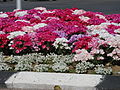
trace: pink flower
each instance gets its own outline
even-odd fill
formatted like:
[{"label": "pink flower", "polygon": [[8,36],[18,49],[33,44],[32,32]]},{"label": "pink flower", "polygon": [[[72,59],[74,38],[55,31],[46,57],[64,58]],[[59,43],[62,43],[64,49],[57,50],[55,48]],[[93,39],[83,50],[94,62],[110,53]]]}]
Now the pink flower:
[{"label": "pink flower", "polygon": [[95,59],[93,57],[87,50],[83,49],[78,49],[77,51],[76,49],[76,54],[73,59],[73,61],[86,61],[91,59]]}]

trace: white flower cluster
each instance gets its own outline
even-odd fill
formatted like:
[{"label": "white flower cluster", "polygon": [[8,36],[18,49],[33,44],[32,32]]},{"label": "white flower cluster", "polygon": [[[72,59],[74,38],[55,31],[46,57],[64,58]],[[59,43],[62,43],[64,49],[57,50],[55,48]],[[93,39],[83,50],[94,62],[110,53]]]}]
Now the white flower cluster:
[{"label": "white flower cluster", "polygon": [[105,16],[99,14],[95,14],[96,17],[97,15],[100,19],[104,19],[104,20],[108,21]]},{"label": "white flower cluster", "polygon": [[11,69],[12,68],[5,63],[0,63],[0,71],[6,71]]},{"label": "white flower cluster", "polygon": [[38,64],[40,65],[35,65],[34,67],[34,71],[41,72],[48,71],[48,70],[50,66],[51,65],[45,64]]},{"label": "white flower cluster", "polygon": [[54,41],[53,46],[55,46],[56,50],[57,48],[64,49],[72,49],[68,46],[67,42],[69,41],[65,38],[56,38],[55,43]]},{"label": "white flower cluster", "polygon": [[8,15],[4,13],[0,13],[0,18],[4,18],[8,17]]},{"label": "white flower cluster", "polygon": [[86,73],[88,69],[90,69],[94,67],[94,64],[90,63],[91,62],[82,61],[82,62],[77,64],[76,67],[76,73]]},{"label": "white flower cluster", "polygon": [[31,53],[33,54],[28,54],[29,60],[33,63],[38,63],[36,64],[44,62],[46,58],[45,59],[45,55],[44,57],[41,53]]},{"label": "white flower cluster", "polygon": [[4,59],[4,61],[12,64],[17,63],[21,60],[21,56],[10,56],[9,60],[5,61]]},{"label": "white flower cluster", "polygon": [[53,70],[57,72],[64,72],[68,70],[69,68],[68,69],[67,64],[61,61],[61,62],[54,63],[52,67]]},{"label": "white flower cluster", "polygon": [[113,32],[117,32],[115,33],[120,34],[120,28],[118,29],[117,29]]},{"label": "white flower cluster", "polygon": [[28,14],[27,11],[19,11],[15,13],[14,16],[17,17],[21,17]]},{"label": "white flower cluster", "polygon": [[106,39],[106,43],[110,45],[112,47],[118,48],[116,47],[120,48],[120,35],[115,35],[107,38]]},{"label": "white flower cluster", "polygon": [[91,32],[92,35],[99,34],[100,39],[101,38],[105,38],[104,39],[114,36],[111,34],[109,34],[107,30],[103,29],[101,30],[95,30]]},{"label": "white flower cluster", "polygon": [[21,31],[14,31],[16,32],[11,32],[9,36],[6,37],[9,39],[11,39],[20,35],[23,36],[21,35],[27,34],[25,32]]},{"label": "white flower cluster", "polygon": [[37,10],[41,10],[43,14],[44,13],[54,13],[56,11],[48,11],[46,8],[42,7],[37,7],[33,9]]},{"label": "white flower cluster", "polygon": [[23,71],[27,70],[31,71],[33,68],[32,63],[25,59],[23,60],[19,60],[19,62],[15,65],[15,69],[13,70],[19,71]]},{"label": "white flower cluster", "polygon": [[47,24],[43,23],[39,23],[33,26],[34,29],[39,29],[39,28],[47,26]]},{"label": "white flower cluster", "polygon": [[65,56],[61,55],[58,55],[54,56],[54,57],[52,61],[54,63],[58,63],[62,61],[63,62],[67,64],[69,64],[73,62],[72,59],[74,55],[70,54],[72,55],[63,55]]},{"label": "white flower cluster", "polygon": [[[99,34],[99,37],[102,38],[107,39],[108,38],[112,38],[113,36],[113,35],[109,33],[106,29],[108,26],[109,25],[111,25],[120,26],[119,24],[115,23],[111,23],[107,22],[109,23],[102,23],[99,25],[95,25],[87,26],[88,30],[88,33],[91,35]],[[119,28],[118,30],[115,31],[118,32],[119,32]]]},{"label": "white flower cluster", "polygon": [[0,63],[4,62],[3,61],[3,54],[4,53],[0,52]]},{"label": "white flower cluster", "polygon": [[110,67],[105,68],[103,64],[99,64],[101,65],[96,65],[95,71],[97,74],[108,75],[112,74],[112,68]]}]

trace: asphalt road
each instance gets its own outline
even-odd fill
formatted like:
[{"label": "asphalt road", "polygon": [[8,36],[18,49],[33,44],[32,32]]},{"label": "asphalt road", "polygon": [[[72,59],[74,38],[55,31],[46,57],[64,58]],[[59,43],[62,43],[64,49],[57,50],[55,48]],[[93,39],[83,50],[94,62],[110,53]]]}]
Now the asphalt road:
[{"label": "asphalt road", "polygon": [[[46,7],[48,9],[59,9],[72,8],[76,8],[83,9],[89,11],[98,12],[102,12],[106,14],[120,14],[120,0],[64,0],[48,1],[26,1],[22,0],[22,9],[31,9],[35,7],[40,7],[38,6]],[[9,0],[6,2],[1,2],[0,0],[0,11],[6,12],[7,11],[11,11],[15,9],[16,7],[16,3],[15,1],[17,0],[9,1]]]}]

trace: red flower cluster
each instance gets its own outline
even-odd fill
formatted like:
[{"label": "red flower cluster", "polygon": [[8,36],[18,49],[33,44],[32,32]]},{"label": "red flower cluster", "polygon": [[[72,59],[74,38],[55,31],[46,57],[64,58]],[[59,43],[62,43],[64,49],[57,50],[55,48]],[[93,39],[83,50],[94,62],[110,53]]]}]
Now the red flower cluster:
[{"label": "red flower cluster", "polygon": [[32,44],[30,37],[30,35],[29,37],[26,33],[24,36],[18,36],[13,39],[15,40],[12,40],[12,44],[11,42],[10,47],[13,47],[10,49],[14,49],[15,51],[15,53],[19,53],[24,50],[26,50],[33,49],[31,48]]}]

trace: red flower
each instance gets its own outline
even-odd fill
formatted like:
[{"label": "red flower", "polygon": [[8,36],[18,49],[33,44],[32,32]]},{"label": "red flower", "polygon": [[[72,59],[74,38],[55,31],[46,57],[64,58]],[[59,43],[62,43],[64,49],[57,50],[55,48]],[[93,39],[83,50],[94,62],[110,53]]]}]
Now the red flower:
[{"label": "red flower", "polygon": [[31,49],[32,43],[30,37],[26,34],[23,36],[19,36],[15,37],[11,46],[15,51],[16,53],[20,53],[22,51],[26,49]]},{"label": "red flower", "polygon": [[0,48],[5,48],[8,43],[9,40],[7,38],[8,34],[0,34]]},{"label": "red flower", "polygon": [[73,52],[74,52],[79,49],[87,49],[85,50],[89,49],[88,43],[92,40],[92,37],[91,36],[88,36],[80,38],[79,37],[78,42],[77,40],[74,44],[73,42],[74,47],[72,51]]}]

